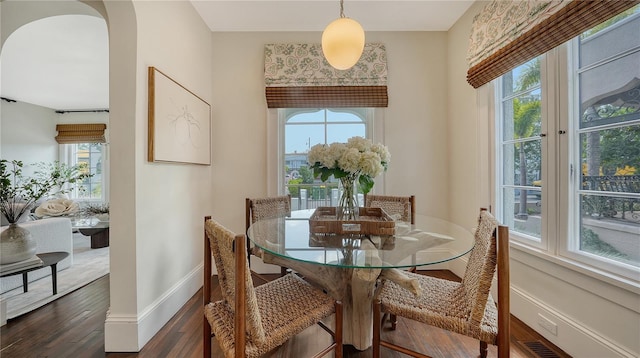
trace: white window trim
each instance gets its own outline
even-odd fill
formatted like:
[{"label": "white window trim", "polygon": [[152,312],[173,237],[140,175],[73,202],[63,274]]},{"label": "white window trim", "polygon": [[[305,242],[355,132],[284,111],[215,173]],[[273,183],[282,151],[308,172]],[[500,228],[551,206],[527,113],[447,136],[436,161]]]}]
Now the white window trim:
[{"label": "white window trim", "polygon": [[[283,183],[282,175],[279,175],[281,166],[279,163],[283,162],[283,158],[284,148],[280,148],[282,147],[280,138],[282,129],[280,123],[284,120],[280,119],[281,115],[279,109],[271,108],[267,110],[266,122],[267,134],[267,154],[267,176],[266,180],[267,184],[267,196],[277,196],[279,192],[279,187],[281,187]],[[277,123],[277,125],[272,124]]]},{"label": "white window trim", "polygon": [[476,93],[477,113],[477,141],[478,145],[477,158],[478,167],[477,174],[477,201],[481,207],[486,208],[495,213],[493,208],[497,208],[496,203],[496,192],[497,188],[495,162],[492,158],[496,158],[497,145],[495,119],[495,82],[490,82],[477,89]]}]

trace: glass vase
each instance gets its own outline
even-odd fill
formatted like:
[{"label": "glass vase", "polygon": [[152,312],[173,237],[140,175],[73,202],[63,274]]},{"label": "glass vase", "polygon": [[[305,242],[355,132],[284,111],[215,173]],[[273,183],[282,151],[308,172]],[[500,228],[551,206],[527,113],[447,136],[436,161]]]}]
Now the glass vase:
[{"label": "glass vase", "polygon": [[358,175],[349,175],[344,177],[340,178],[340,182],[342,189],[337,208],[337,220],[357,220],[359,216],[358,189],[357,191]]}]

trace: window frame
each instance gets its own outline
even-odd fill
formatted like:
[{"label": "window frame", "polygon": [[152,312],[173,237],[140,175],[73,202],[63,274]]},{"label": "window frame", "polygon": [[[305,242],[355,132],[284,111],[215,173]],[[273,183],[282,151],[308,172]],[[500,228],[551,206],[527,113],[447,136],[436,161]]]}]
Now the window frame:
[{"label": "window frame", "polygon": [[[101,198],[86,198],[78,197],[77,194],[78,189],[74,188],[70,196],[69,194],[70,199],[76,200],[82,202],[108,202],[109,194],[109,166],[108,145],[105,143],[99,143],[101,148],[102,156],[101,161],[102,183]],[[65,144],[59,144],[59,162],[72,166],[77,164],[77,150],[73,150],[79,145],[84,143],[69,143]]]},{"label": "window frame", "polygon": [[[279,154],[283,160],[279,160],[279,172],[283,173],[285,169],[285,143],[286,139],[285,136],[287,121],[297,114],[315,111],[325,111],[330,110],[338,112],[353,112],[356,116],[360,117],[365,127],[365,136],[368,138],[372,138],[373,134],[373,129],[371,124],[373,120],[373,108],[328,108],[284,108],[279,110],[279,131],[280,135],[278,139],[280,144],[279,148],[283,151]],[[284,195],[286,192],[286,184],[282,175],[280,175],[278,187],[278,195]],[[325,114],[324,129],[324,135],[326,138],[327,126],[333,124],[339,124],[342,122],[327,122]],[[363,112],[364,118],[361,117],[361,113],[357,112]],[[321,123],[316,122],[313,124],[317,125]],[[306,125],[304,124],[295,124],[298,125]]]},{"label": "window frame", "polygon": [[[541,144],[542,195],[543,201],[542,208],[541,241],[537,243],[529,238],[511,230],[510,239],[515,246],[534,255],[608,282],[615,282],[640,288],[640,268],[602,256],[579,250],[580,240],[579,202],[580,176],[578,171],[581,166],[579,149],[580,137],[576,120],[579,116],[579,96],[578,37],[541,55],[540,63],[541,81],[541,133],[545,134]],[[502,217],[503,204],[502,199],[502,146],[503,142],[502,131],[502,76],[489,83],[487,97],[494,96],[493,100],[488,99],[488,103],[492,103],[493,108],[487,111],[489,131],[493,137],[494,144],[488,153],[490,166],[494,167],[491,180],[490,199],[498,217]]]},{"label": "window frame", "polygon": [[[549,94],[545,88],[548,84],[545,78],[549,70],[547,54],[540,56],[540,67],[541,79],[539,87],[541,94],[541,116],[540,143],[542,159],[540,164],[541,170],[541,178],[543,185],[540,190],[541,194],[541,214],[541,235],[540,239],[510,229],[510,238],[524,245],[541,250],[547,251],[553,246],[550,239],[548,221],[550,202],[549,176],[554,169],[554,166],[547,154],[549,145],[551,141],[548,134],[553,125],[549,119],[553,117],[553,113],[549,113],[549,107],[547,103]],[[504,141],[503,128],[504,121],[503,110],[504,96],[502,75],[492,82],[494,87],[494,118],[492,122],[495,147],[493,156],[495,172],[493,181],[494,191],[492,198],[492,204],[496,211],[497,218],[503,218],[505,214],[504,209],[503,183],[504,173],[502,164],[504,160],[502,147],[505,142],[516,142],[512,140]],[[514,93],[507,97],[512,98],[518,97],[519,93]]]},{"label": "window frame", "polygon": [[[284,195],[285,189],[284,177],[279,174],[284,172],[284,162],[285,146],[284,139],[285,125],[287,118],[287,110],[296,110],[291,108],[272,108],[267,110],[267,195],[271,196]],[[365,109],[365,133],[372,141],[384,143],[384,112],[383,108],[371,107],[357,107]],[[379,190],[384,189],[384,174],[376,179],[376,184],[371,193],[378,193],[377,189]],[[311,109],[299,109],[302,111],[307,111]],[[330,106],[324,109],[332,109]],[[277,126],[272,124],[277,122]]]},{"label": "window frame", "polygon": [[[568,87],[567,115],[566,131],[567,135],[565,146],[566,154],[562,159],[566,161],[566,169],[562,181],[567,189],[561,192],[567,193],[567,198],[561,210],[567,217],[563,219],[566,224],[559,236],[558,255],[583,264],[589,265],[628,279],[637,279],[640,275],[640,268],[599,255],[580,250],[580,218],[578,213],[580,209],[580,172],[581,168],[580,149],[580,137],[581,131],[576,119],[581,116],[579,106],[580,74],[594,66],[590,66],[582,70],[579,66],[579,42],[577,37],[565,44],[567,69]],[[616,57],[605,60],[599,61],[597,65],[603,65],[615,61]]]}]

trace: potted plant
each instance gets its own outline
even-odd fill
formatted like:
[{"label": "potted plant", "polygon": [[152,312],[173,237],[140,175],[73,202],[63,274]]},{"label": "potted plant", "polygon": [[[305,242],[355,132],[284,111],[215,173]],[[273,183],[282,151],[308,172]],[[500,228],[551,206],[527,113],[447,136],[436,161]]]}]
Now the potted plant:
[{"label": "potted plant", "polygon": [[91,176],[82,165],[68,166],[57,161],[49,164],[43,163],[36,164],[38,168],[32,177],[25,177],[22,172],[23,166],[23,161],[1,159],[0,164],[0,212],[11,225],[0,234],[0,264],[6,264],[29,259],[35,254],[36,244],[27,230],[17,225],[20,218],[32,208],[37,201],[46,195],[66,192],[70,189],[65,189],[65,185],[78,183]]}]

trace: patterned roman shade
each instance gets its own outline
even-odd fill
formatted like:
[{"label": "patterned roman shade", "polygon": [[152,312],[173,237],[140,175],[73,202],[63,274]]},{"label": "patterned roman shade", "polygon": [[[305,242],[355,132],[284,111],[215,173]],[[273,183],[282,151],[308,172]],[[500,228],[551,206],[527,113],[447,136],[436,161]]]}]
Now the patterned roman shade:
[{"label": "patterned roman shade", "polygon": [[519,65],[558,46],[594,26],[639,3],[640,0],[534,0],[510,1],[494,0],[483,8],[475,17],[473,21],[467,58],[469,65],[467,80],[474,88],[478,88]]},{"label": "patterned roman shade", "polygon": [[55,138],[59,144],[88,143],[106,143],[105,134],[106,124],[59,124],[55,126],[58,134]]},{"label": "patterned roman shade", "polygon": [[387,71],[386,50],[384,44],[376,43],[367,43],[364,49],[363,54],[357,64],[349,70],[338,70],[330,66],[324,58],[320,44],[265,44],[265,68],[264,66],[267,104],[269,108],[363,107],[388,107],[387,82]]}]

